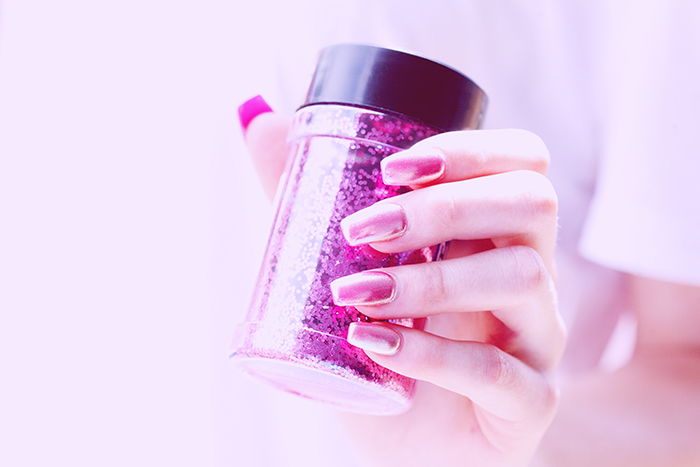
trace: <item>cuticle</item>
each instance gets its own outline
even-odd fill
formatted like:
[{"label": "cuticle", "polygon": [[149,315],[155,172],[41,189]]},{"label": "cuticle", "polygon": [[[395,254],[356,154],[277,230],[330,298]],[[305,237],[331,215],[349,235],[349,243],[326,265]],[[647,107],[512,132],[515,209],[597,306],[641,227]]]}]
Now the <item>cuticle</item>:
[{"label": "cuticle", "polygon": [[393,283],[392,294],[390,298],[387,303],[391,303],[395,301],[397,298],[399,294],[399,282],[396,276],[388,272],[384,271],[382,271],[383,273],[387,275],[392,279]]}]

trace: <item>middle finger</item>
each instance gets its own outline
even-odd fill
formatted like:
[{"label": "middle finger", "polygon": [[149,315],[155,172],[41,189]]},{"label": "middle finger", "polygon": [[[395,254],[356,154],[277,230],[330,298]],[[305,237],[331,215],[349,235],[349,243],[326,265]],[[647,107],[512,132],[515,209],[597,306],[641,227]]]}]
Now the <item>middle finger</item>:
[{"label": "middle finger", "polygon": [[352,214],[341,221],[341,228],[345,237],[351,245],[369,244],[380,252],[393,253],[417,249],[451,240],[493,239],[496,246],[524,245],[534,248],[542,257],[549,270],[553,271],[553,259],[556,230],[557,196],[550,182],[544,175],[533,171],[521,170],[431,186],[383,200],[369,207]]}]

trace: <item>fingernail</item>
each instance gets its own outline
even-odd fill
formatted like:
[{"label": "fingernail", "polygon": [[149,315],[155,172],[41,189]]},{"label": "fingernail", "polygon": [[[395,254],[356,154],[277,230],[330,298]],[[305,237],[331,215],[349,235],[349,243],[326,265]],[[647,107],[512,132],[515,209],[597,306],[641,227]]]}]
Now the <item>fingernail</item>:
[{"label": "fingernail", "polygon": [[384,183],[388,185],[404,185],[425,184],[436,180],[443,176],[445,171],[445,160],[443,155],[437,151],[429,153],[421,153],[413,152],[409,150],[394,154],[382,160],[380,164]]},{"label": "fingernail", "polygon": [[401,343],[401,335],[389,327],[381,324],[353,322],[349,324],[347,340],[350,344],[375,353],[386,355],[394,355],[398,350]]},{"label": "fingernail", "polygon": [[344,236],[351,246],[355,246],[360,244],[390,240],[402,236],[407,227],[406,217],[402,207],[400,205],[388,203],[378,203],[355,213],[343,219],[340,224]]},{"label": "fingernail", "polygon": [[267,103],[262,96],[258,95],[242,103],[238,109],[238,114],[241,127],[244,133],[247,131],[249,125],[255,118],[261,114],[274,111]]},{"label": "fingernail", "polygon": [[390,275],[381,271],[366,271],[335,279],[330,285],[333,298],[335,304],[340,306],[357,305],[376,305],[389,303],[395,299],[395,279]]}]

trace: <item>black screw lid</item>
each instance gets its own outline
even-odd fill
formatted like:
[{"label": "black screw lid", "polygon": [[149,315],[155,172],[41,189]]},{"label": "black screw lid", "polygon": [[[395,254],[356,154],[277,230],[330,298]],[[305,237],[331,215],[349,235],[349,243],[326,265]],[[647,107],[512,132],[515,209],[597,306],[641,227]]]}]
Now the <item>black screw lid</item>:
[{"label": "black screw lid", "polygon": [[349,104],[402,114],[444,131],[478,127],[486,105],[486,94],[473,81],[458,71],[439,63],[414,55],[389,49],[359,44],[337,44],[322,49],[303,107],[308,105],[324,103]]}]

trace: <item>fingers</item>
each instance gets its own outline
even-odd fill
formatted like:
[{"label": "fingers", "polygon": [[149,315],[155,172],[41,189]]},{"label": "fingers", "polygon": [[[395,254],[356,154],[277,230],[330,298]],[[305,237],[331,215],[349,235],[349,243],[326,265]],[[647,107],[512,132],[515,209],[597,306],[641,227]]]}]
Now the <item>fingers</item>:
[{"label": "fingers", "polygon": [[553,368],[562,356],[565,343],[565,328],[557,311],[555,290],[550,275],[536,251],[528,247],[519,246],[494,249],[465,257],[430,263],[409,265],[366,271],[337,279],[330,284],[334,302],[338,305],[353,306],[366,315],[376,319],[417,318],[448,312],[477,312],[489,310],[514,333],[507,346],[517,349],[517,356],[536,369],[545,370]]},{"label": "fingers", "polygon": [[285,168],[288,153],[286,143],[287,134],[290,122],[288,118],[273,112],[260,96],[256,96],[239,107],[239,114],[247,145],[255,167],[265,192],[270,199],[274,196],[280,177]]},{"label": "fingers", "polygon": [[504,130],[472,130],[443,133],[421,141],[408,150],[399,152],[385,158],[381,163],[384,182],[390,185],[406,185],[417,186],[441,182],[449,182],[516,170],[529,170],[545,174],[549,163],[549,151],[538,135],[525,130],[511,129]]},{"label": "fingers", "polygon": [[429,382],[465,396],[497,417],[510,420],[523,420],[535,414],[540,419],[551,420],[557,396],[540,370],[551,369],[560,358],[564,344],[564,328],[557,312],[556,297],[552,282],[556,233],[557,197],[552,185],[544,175],[549,163],[549,151],[538,136],[523,130],[498,130],[444,133],[422,141],[410,149],[390,156],[382,161],[382,175],[386,184],[407,185],[421,189],[384,200],[349,216],[341,222],[343,234],[351,245],[369,244],[380,252],[391,253],[413,250],[451,240],[490,240],[496,249],[438,263],[411,265],[368,271],[336,280],[331,287],[336,303],[356,306],[372,318],[420,317],[447,312],[491,311],[512,333],[513,345],[501,348],[487,343],[457,341],[390,323],[352,323],[348,336],[349,342],[365,349],[369,357],[381,365],[404,375]]},{"label": "fingers", "polygon": [[402,375],[429,382],[467,397],[488,412],[503,419],[517,421],[531,418],[548,420],[555,408],[557,395],[545,377],[516,358],[489,344],[451,340],[433,335],[426,332],[389,323],[351,323],[347,340],[352,344],[365,349],[368,356],[377,363]]},{"label": "fingers", "polygon": [[556,233],[557,197],[552,185],[546,177],[536,172],[521,170],[431,186],[384,200],[342,219],[341,226],[344,235],[351,245],[370,244],[379,251],[390,253],[413,250],[451,240],[493,239],[495,246],[523,245],[532,247],[539,252],[548,268],[552,270]]},{"label": "fingers", "polygon": [[284,170],[287,159],[287,151],[286,140],[289,124],[289,120],[285,117],[272,112],[261,115],[251,122],[246,135],[246,141],[254,164],[264,189],[270,200],[274,195],[280,178]]}]

